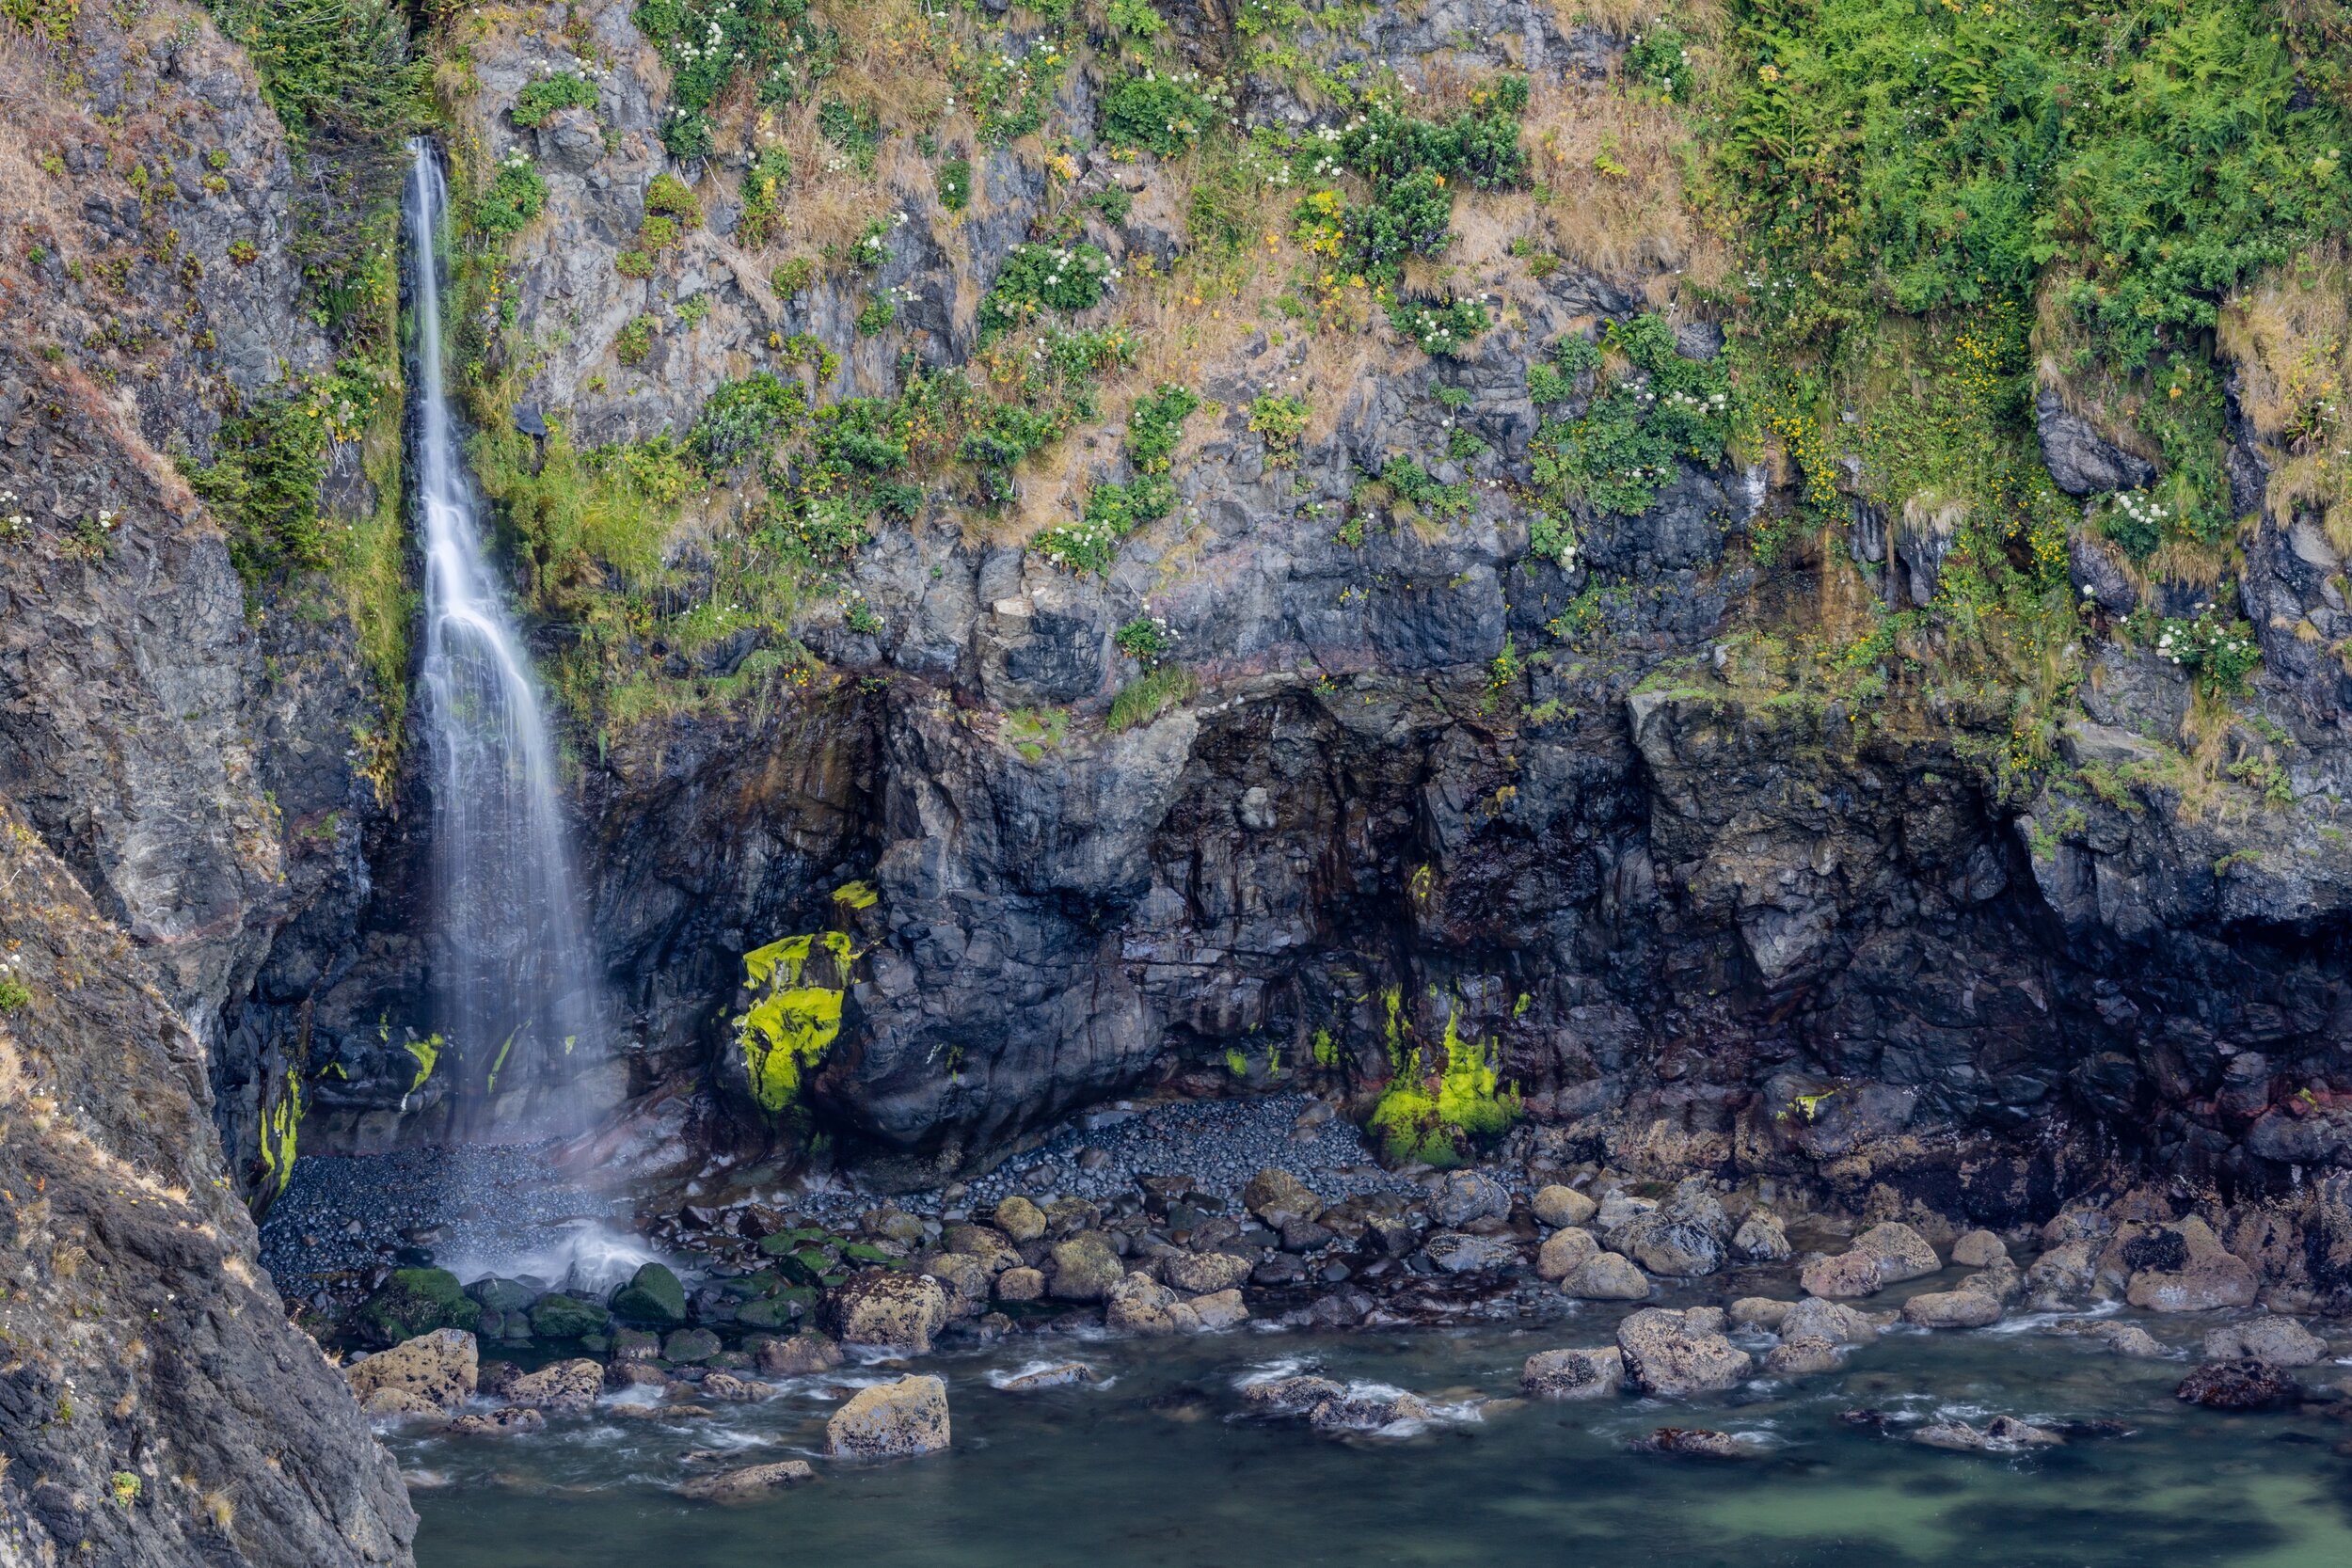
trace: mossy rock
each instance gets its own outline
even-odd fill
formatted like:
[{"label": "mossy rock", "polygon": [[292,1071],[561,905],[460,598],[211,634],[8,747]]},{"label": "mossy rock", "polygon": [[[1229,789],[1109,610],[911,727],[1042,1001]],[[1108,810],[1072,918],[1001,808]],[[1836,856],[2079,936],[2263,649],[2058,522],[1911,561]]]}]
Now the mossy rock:
[{"label": "mossy rock", "polygon": [[743,1327],[756,1329],[776,1329],[784,1327],[792,1322],[795,1315],[789,1304],[775,1300],[753,1300],[742,1305],[737,1311],[735,1322]]},{"label": "mossy rock", "polygon": [[663,1358],[674,1364],[691,1364],[708,1360],[720,1353],[722,1345],[717,1335],[708,1329],[677,1329],[669,1334],[662,1344]]},{"label": "mossy rock", "polygon": [[887,1266],[904,1266],[902,1259],[872,1244],[864,1243],[850,1243],[840,1247],[840,1257],[845,1260]]},{"label": "mossy rock", "polygon": [[604,1307],[560,1293],[551,1293],[540,1298],[531,1309],[530,1322],[533,1333],[542,1338],[569,1339],[602,1334],[610,1323],[611,1314]]},{"label": "mossy rock", "polygon": [[825,1231],[813,1227],[796,1227],[772,1233],[762,1239],[759,1248],[763,1254],[772,1257],[782,1257],[822,1243],[826,1238]]},{"label": "mossy rock", "polygon": [[466,1294],[455,1275],[443,1269],[401,1269],[360,1307],[357,1320],[363,1335],[382,1345],[392,1345],[441,1328],[454,1328],[471,1332],[479,1325],[483,1309],[480,1304]]},{"label": "mossy rock", "polygon": [[465,1287],[465,1293],[482,1305],[485,1311],[511,1313],[526,1310],[539,1292],[522,1281],[491,1275],[479,1279]]},{"label": "mossy rock", "polygon": [[622,1322],[658,1327],[668,1327],[683,1323],[688,1317],[682,1284],[672,1270],[657,1262],[648,1262],[641,1267],[628,1284],[614,1293],[611,1303],[612,1313]]}]

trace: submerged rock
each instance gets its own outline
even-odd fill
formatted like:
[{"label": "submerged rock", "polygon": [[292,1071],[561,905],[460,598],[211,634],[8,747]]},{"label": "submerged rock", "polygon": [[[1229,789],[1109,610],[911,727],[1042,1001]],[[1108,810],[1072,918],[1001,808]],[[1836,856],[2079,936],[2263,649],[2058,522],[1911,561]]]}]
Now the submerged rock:
[{"label": "submerged rock", "polygon": [[1301,1375],[1251,1384],[1242,1390],[1245,1400],[1287,1415],[1303,1416],[1318,1431],[1376,1431],[1402,1421],[1429,1419],[1434,1413],[1425,1402],[1409,1393],[1360,1387],[1352,1389],[1326,1377]]},{"label": "submerged rock", "polygon": [[1688,1429],[1674,1427],[1657,1428],[1637,1445],[1646,1451],[1714,1459],[1731,1459],[1750,1456],[1755,1450],[1752,1445],[1743,1444],[1732,1434],[1710,1429]]},{"label": "submerged rock", "polygon": [[814,1479],[814,1468],[804,1460],[788,1460],[730,1470],[715,1476],[695,1478],[676,1487],[677,1495],[691,1499],[724,1503],[740,1503],[757,1500],[779,1489]]},{"label": "submerged rock", "polygon": [[447,1430],[454,1435],[476,1436],[525,1435],[544,1431],[546,1424],[545,1415],[533,1407],[509,1405],[491,1412],[461,1415],[450,1423]]},{"label": "submerged rock", "polygon": [[771,1340],[762,1345],[756,1354],[759,1370],[773,1375],[806,1375],[832,1370],[843,1364],[844,1356],[838,1345],[821,1333],[804,1331],[789,1338]]},{"label": "submerged rock", "polygon": [[1839,1344],[1817,1334],[1785,1338],[1767,1353],[1763,1369],[1772,1375],[1785,1377],[1809,1376],[1836,1370],[1840,1362]]},{"label": "submerged rock", "polygon": [[2001,1320],[2003,1309],[1999,1298],[1972,1290],[1924,1293],[1909,1299],[1900,1310],[1904,1323],[1932,1329],[1971,1329],[1988,1326]]},{"label": "submerged rock", "polygon": [[2272,1367],[2292,1369],[2312,1366],[2327,1356],[2328,1345],[2291,1317],[2266,1317],[2216,1327],[2207,1332],[2203,1345],[2204,1358],[2209,1362],[2254,1360]]},{"label": "submerged rock", "polygon": [[1025,1393],[1095,1382],[1097,1373],[1082,1363],[1067,1362],[1013,1376],[997,1385],[1002,1391]]},{"label": "submerged rock", "polygon": [[835,1457],[865,1458],[904,1456],[947,1449],[951,1440],[950,1416],[945,1382],[935,1375],[915,1375],[859,1390],[827,1423],[827,1451]]}]

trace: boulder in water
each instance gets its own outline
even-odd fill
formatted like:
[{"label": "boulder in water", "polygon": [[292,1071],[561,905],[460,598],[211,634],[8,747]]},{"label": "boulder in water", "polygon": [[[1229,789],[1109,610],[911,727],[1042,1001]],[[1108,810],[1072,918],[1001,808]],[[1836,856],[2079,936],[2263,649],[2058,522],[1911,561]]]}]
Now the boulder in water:
[{"label": "boulder in water", "polygon": [[1502,1238],[1442,1230],[1425,1239],[1423,1251],[1431,1262],[1447,1275],[1457,1275],[1498,1271],[1516,1266],[1520,1260],[1515,1245]]},{"label": "boulder in water", "polygon": [[844,1357],[840,1348],[828,1337],[814,1331],[804,1331],[789,1338],[771,1340],[761,1346],[757,1357],[759,1370],[773,1375],[807,1375],[832,1370],[842,1365]]},{"label": "boulder in water", "polygon": [[1083,1363],[1067,1362],[1015,1375],[997,1386],[1002,1391],[1026,1393],[1095,1382],[1097,1374]]},{"label": "boulder in water", "polygon": [[933,1337],[947,1320],[946,1294],[938,1282],[926,1276],[879,1269],[861,1271],[828,1293],[823,1304],[826,1317],[842,1345],[903,1354],[921,1354],[930,1352]]},{"label": "boulder in water", "polygon": [[535,1408],[509,1405],[491,1412],[468,1414],[458,1417],[446,1429],[454,1435],[475,1436],[522,1435],[543,1431],[546,1425],[544,1414]]},{"label": "boulder in water", "polygon": [[1825,1338],[1836,1344],[1867,1344],[1876,1341],[1878,1329],[1868,1316],[1844,1304],[1809,1296],[1789,1307],[1783,1315],[1777,1330],[1784,1339],[1810,1337]]},{"label": "boulder in water", "polygon": [[505,1397],[511,1404],[561,1413],[580,1414],[592,1410],[604,1386],[603,1371],[597,1362],[584,1358],[558,1362],[515,1379],[505,1389]]},{"label": "boulder in water", "polygon": [[2315,1364],[2327,1356],[2327,1344],[2291,1317],[2276,1316],[2222,1325],[2208,1331],[2204,1340],[2204,1358],[2209,1362],[2249,1359],[2278,1368],[2300,1368]]},{"label": "boulder in water", "polygon": [[443,1327],[472,1332],[479,1324],[483,1309],[481,1304],[467,1294],[453,1274],[436,1268],[400,1269],[360,1307],[354,1322],[369,1342],[389,1347]]},{"label": "boulder in water", "polygon": [[918,1454],[947,1449],[951,1440],[950,1416],[945,1383],[937,1376],[914,1374],[893,1383],[864,1387],[832,1416],[827,1424],[827,1452],[838,1458],[876,1458]]},{"label": "boulder in water", "polygon": [[1720,1333],[1695,1331],[1680,1312],[1646,1307],[1631,1314],[1618,1325],[1617,1343],[1623,1354],[1627,1382],[1642,1392],[1663,1398],[1685,1398],[1726,1390],[1745,1381],[1756,1370],[1751,1356],[1732,1346]]},{"label": "boulder in water", "polygon": [[1578,1299],[1631,1301],[1646,1299],[1652,1291],[1650,1282],[1629,1259],[1612,1252],[1600,1252],[1588,1259],[1560,1282],[1562,1293]]},{"label": "boulder in water", "polygon": [[1686,1429],[1669,1426],[1656,1429],[1637,1445],[1645,1451],[1713,1459],[1745,1458],[1755,1450],[1730,1433],[1709,1429]]},{"label": "boulder in water", "polygon": [[1600,1398],[1617,1394],[1624,1381],[1623,1353],[1614,1345],[1584,1349],[1567,1349],[1537,1353],[1526,1358],[1519,1386],[1523,1392],[1533,1397],[1577,1400]]},{"label": "boulder in water", "polygon": [[1782,1261],[1792,1256],[1792,1249],[1780,1222],[1772,1215],[1759,1212],[1750,1214],[1742,1220],[1731,1240],[1731,1250],[1741,1258],[1754,1261]]},{"label": "boulder in water", "polygon": [[656,1328],[666,1328],[686,1323],[688,1314],[683,1288],[675,1272],[660,1262],[649,1262],[640,1267],[628,1283],[614,1292],[610,1304],[612,1316],[623,1323]]},{"label": "boulder in water", "polygon": [[663,1359],[676,1365],[691,1365],[710,1360],[721,1353],[722,1343],[715,1332],[702,1328],[679,1328],[672,1331],[663,1340],[662,1349]]},{"label": "boulder in water", "polygon": [[1972,1268],[1992,1268],[2010,1263],[2007,1248],[1996,1235],[1986,1229],[1975,1229],[1964,1233],[1956,1240],[1951,1250],[1951,1261],[1957,1265]]},{"label": "boulder in water", "polygon": [[1931,1329],[1970,1329],[1985,1327],[1998,1322],[2004,1313],[1998,1298],[1971,1289],[1950,1291],[1922,1293],[1908,1300],[1900,1310],[1904,1323]]},{"label": "boulder in water", "polygon": [[1836,1342],[1817,1335],[1803,1335],[1785,1338],[1767,1353],[1764,1363],[1766,1373],[1780,1377],[1795,1377],[1814,1375],[1836,1370],[1839,1363],[1839,1347]]},{"label": "boulder in water", "polygon": [[1800,1270],[1800,1283],[1810,1296],[1848,1300],[1873,1294],[1886,1283],[1882,1274],[1881,1260],[1876,1255],[1857,1249],[1840,1255],[1817,1257],[1806,1261]]},{"label": "boulder in water", "polygon": [[[475,1336],[456,1329],[441,1329],[411,1338],[345,1368],[346,1380],[363,1402],[380,1390],[401,1393],[423,1410],[449,1412],[458,1409],[476,1388],[479,1366]],[[371,1413],[391,1414],[418,1413],[388,1401],[383,1408]]]},{"label": "boulder in water", "polygon": [[1901,1283],[1939,1272],[1944,1265],[1933,1248],[1915,1227],[1898,1222],[1884,1222],[1869,1227],[1854,1239],[1852,1249],[1877,1259],[1881,1284]]}]

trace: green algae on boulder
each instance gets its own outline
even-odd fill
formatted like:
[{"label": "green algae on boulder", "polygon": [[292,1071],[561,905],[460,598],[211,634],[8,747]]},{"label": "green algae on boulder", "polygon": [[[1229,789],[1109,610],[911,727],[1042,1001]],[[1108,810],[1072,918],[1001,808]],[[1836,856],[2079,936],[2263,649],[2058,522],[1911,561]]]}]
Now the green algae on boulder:
[{"label": "green algae on boulder", "polygon": [[477,1327],[484,1308],[464,1291],[456,1276],[442,1269],[401,1269],[360,1307],[357,1320],[361,1333],[376,1343],[391,1346],[443,1327],[471,1332]]},{"label": "green algae on boulder", "polygon": [[601,1334],[611,1322],[611,1314],[605,1307],[561,1293],[551,1293],[540,1298],[531,1308],[529,1318],[532,1333],[542,1338],[573,1339]]},{"label": "green algae on boulder", "polygon": [[612,1297],[611,1307],[613,1316],[628,1323],[666,1326],[683,1323],[688,1316],[682,1285],[674,1272],[659,1262],[649,1262],[642,1266],[628,1283]]}]

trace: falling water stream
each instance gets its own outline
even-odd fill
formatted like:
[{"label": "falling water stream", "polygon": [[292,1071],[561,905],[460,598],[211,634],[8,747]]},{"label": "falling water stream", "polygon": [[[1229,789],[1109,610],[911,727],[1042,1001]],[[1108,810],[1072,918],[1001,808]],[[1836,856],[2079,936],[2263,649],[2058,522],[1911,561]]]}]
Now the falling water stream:
[{"label": "falling water stream", "polygon": [[468,469],[444,376],[440,264],[437,242],[447,214],[447,189],[435,148],[421,137],[414,142],[405,211],[416,341],[412,439],[418,535],[426,568],[421,689],[432,778],[434,886],[431,936],[441,1023],[461,1085],[453,1134],[461,1138],[529,1136],[574,1131],[580,1117],[574,1067],[596,1057],[596,988],[580,914],[546,707],[484,546],[481,500]]}]

